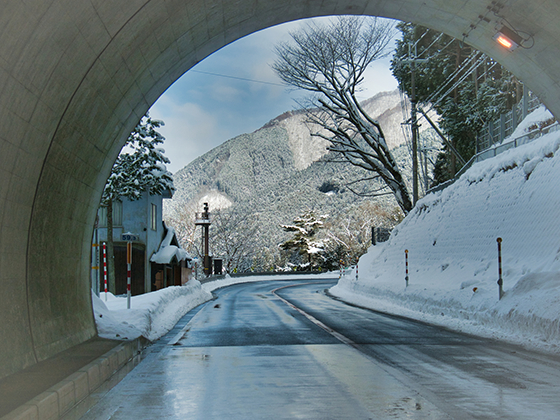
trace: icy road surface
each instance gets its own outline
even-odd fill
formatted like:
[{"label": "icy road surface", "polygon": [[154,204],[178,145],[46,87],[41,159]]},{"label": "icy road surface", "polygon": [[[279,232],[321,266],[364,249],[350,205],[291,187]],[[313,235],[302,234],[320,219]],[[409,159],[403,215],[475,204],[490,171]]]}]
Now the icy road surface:
[{"label": "icy road surface", "polygon": [[[180,326],[149,348],[145,359],[119,384],[105,395],[97,395],[98,402],[81,418],[86,419],[447,419],[560,419],[560,358],[543,355],[493,341],[455,333],[436,327],[347,305],[327,296],[323,291],[335,284],[336,280],[303,280],[275,281],[241,284],[214,291],[217,298],[185,316]],[[75,413],[68,418],[78,418]]]}]

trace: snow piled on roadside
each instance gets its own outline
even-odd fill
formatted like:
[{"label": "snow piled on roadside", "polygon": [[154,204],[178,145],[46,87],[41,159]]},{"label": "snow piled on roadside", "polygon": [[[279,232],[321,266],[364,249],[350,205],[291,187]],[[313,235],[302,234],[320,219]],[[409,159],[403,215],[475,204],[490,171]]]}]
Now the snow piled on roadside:
[{"label": "snow piled on roadside", "polygon": [[211,293],[204,290],[197,280],[192,279],[185,286],[172,286],[157,291],[131,297],[131,309],[127,309],[127,297],[115,296],[109,293],[105,302],[105,293],[101,293],[99,298],[92,292],[92,299],[94,314],[99,336],[103,338],[122,340],[132,340],[142,336],[152,341],[156,340],[172,329],[179,319],[189,311],[200,304],[212,299]]},{"label": "snow piled on roadside", "polygon": [[[393,232],[388,242],[373,247],[359,260],[359,280],[353,274],[345,276],[330,292],[334,295],[361,306],[414,318],[474,334],[503,339],[530,347],[553,352],[560,352],[560,198],[560,133],[554,132],[530,143],[474,165],[449,188],[425,196]],[[497,237],[502,237],[504,297],[498,300]],[[409,249],[409,286],[405,287],[405,249]]]},{"label": "snow piled on roadside", "polygon": [[[550,111],[544,106],[546,105],[542,105],[536,109],[532,112],[524,119],[520,123],[510,137],[512,139],[520,137],[529,132],[531,127],[537,126],[542,122],[555,118]],[[509,139],[505,139],[503,143],[509,141]]]}]

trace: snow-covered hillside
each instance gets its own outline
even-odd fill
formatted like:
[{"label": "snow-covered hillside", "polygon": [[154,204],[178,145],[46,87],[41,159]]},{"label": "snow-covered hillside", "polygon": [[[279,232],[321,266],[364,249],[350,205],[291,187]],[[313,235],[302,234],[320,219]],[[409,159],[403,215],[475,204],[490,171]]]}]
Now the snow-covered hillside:
[{"label": "snow-covered hillside", "polygon": [[[302,112],[288,112],[272,121],[271,124],[276,124],[285,129],[288,135],[288,143],[293,156],[295,169],[302,170],[317,161],[327,153],[328,142],[321,138],[310,135],[310,128],[306,124],[306,115]],[[406,140],[402,130],[403,114],[403,107],[408,108],[408,99],[400,94],[398,89],[388,92],[381,92],[363,102],[363,107],[372,118],[378,120],[383,129],[387,143],[391,149],[402,145]],[[427,124],[420,127],[421,131],[427,128]]]},{"label": "snow-covered hillside", "polygon": [[[311,136],[304,112],[290,111],[277,117],[255,132],[241,135],[222,144],[192,162],[173,176],[176,189],[173,199],[164,203],[164,218],[168,224],[176,228],[185,248],[190,252],[197,253],[192,244],[201,242],[193,238],[194,213],[200,210],[204,202],[210,203],[211,212],[227,208],[230,214],[243,214],[246,218],[259,219],[257,236],[252,237],[256,247],[267,257],[258,258],[257,268],[267,270],[281,258],[278,244],[287,240],[290,234],[279,226],[289,223],[309,210],[329,216],[328,224],[336,230],[344,230],[347,223],[352,223],[366,207],[377,213],[376,226],[391,227],[400,215],[396,202],[391,195],[372,198],[355,194],[352,190],[362,193],[376,189],[378,181],[353,183],[357,180],[370,178],[371,172],[341,161],[327,152],[325,141],[315,136]],[[400,93],[396,91],[380,93],[362,103],[373,118],[378,119],[384,130],[388,143],[393,146],[392,153],[410,189],[412,172],[410,147],[405,143]],[[427,130],[422,137],[434,160],[441,143],[436,135]],[[369,236],[370,226],[362,224],[363,230],[351,233],[361,237]],[[211,252],[217,254],[224,251],[216,247],[211,242]],[[248,258],[243,263],[254,268],[255,261]],[[378,210],[370,205],[373,200]],[[360,238],[359,244],[366,243]]]},{"label": "snow-covered hillside", "polygon": [[[353,274],[345,277],[332,290],[333,294],[364,306],[412,317],[472,333],[502,338],[553,351],[560,351],[560,195],[560,132],[555,132],[516,149],[512,149],[494,158],[476,164],[451,186],[441,191],[427,195],[395,230],[387,243],[372,247],[359,261],[359,280]],[[498,300],[498,237],[502,237],[504,297]],[[405,249],[409,251],[409,286],[405,287]]]}]

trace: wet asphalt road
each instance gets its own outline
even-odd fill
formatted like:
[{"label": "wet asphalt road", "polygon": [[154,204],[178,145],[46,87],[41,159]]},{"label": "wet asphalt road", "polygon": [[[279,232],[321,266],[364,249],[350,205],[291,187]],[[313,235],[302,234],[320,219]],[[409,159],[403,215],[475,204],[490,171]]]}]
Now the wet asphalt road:
[{"label": "wet asphalt road", "polygon": [[[96,395],[98,402],[81,418],[85,419],[397,419],[560,419],[560,358],[526,351],[518,347],[448,331],[440,328],[351,306],[328,297],[324,292],[337,281],[303,279],[299,281],[270,281],[232,286],[216,291],[217,299],[209,302],[188,314],[173,331],[149,349],[145,358],[124,380],[106,395]],[[303,310],[308,316],[289,306],[281,298]],[[68,418],[80,418],[75,413]]]}]

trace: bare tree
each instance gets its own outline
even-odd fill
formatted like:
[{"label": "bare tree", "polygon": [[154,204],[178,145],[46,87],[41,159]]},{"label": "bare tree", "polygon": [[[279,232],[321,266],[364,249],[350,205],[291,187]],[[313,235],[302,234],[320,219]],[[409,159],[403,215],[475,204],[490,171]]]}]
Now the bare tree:
[{"label": "bare tree", "polygon": [[239,270],[244,271],[251,266],[251,262],[257,254],[256,239],[259,225],[258,214],[248,207],[235,206],[230,208],[217,211],[213,213],[213,232],[211,245],[216,256],[224,258],[224,267],[227,273],[229,273]]},{"label": "bare tree", "polygon": [[194,200],[190,201],[184,202],[171,201],[164,203],[164,217],[166,224],[174,228],[179,242],[186,251],[194,255],[198,255],[200,252],[200,241],[199,241],[196,233],[195,214],[197,210],[198,202]]},{"label": "bare tree", "polygon": [[325,139],[330,142],[329,150],[338,154],[350,163],[376,173],[373,178],[383,181],[375,195],[393,194],[398,204],[406,215],[412,209],[412,204],[409,193],[399,168],[388,147],[380,124],[367,114],[356,97],[360,85],[363,81],[366,69],[374,61],[387,56],[390,51],[388,47],[394,33],[394,26],[389,22],[373,18],[360,18],[343,16],[325,25],[310,25],[291,34],[291,42],[278,44],[275,48],[277,59],[271,67],[284,82],[291,86],[313,92],[315,96],[307,110],[308,121],[319,128],[311,134]]}]

